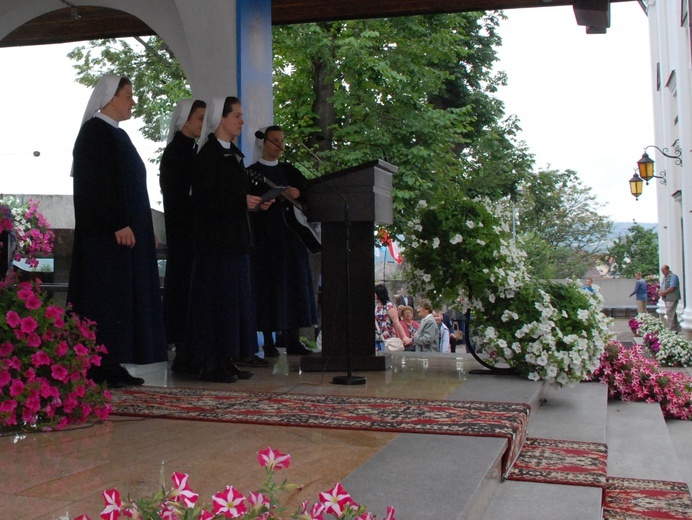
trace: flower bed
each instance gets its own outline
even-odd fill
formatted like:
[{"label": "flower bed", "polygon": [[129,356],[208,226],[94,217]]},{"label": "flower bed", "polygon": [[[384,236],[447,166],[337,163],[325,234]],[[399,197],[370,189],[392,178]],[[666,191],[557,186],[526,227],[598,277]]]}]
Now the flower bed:
[{"label": "flower bed", "polygon": [[39,203],[31,198],[28,204],[21,204],[18,198],[10,196],[0,197],[0,232],[7,231],[16,243],[16,248],[13,254],[14,260],[19,261],[25,259],[30,267],[36,268],[38,264],[37,256],[51,253],[53,249],[54,235],[49,224],[44,217],[38,210]]},{"label": "flower bed", "polygon": [[692,379],[679,372],[661,369],[657,362],[645,356],[640,345],[635,345],[630,348],[625,348],[621,343],[613,341],[607,346],[600,360],[600,365],[587,379],[608,383],[610,397],[627,401],[643,401],[651,403],[656,402],[660,403],[663,414],[667,418],[671,418],[688,420],[692,419]]},{"label": "flower bed", "polygon": [[91,419],[105,419],[110,414],[109,394],[87,377],[87,371],[91,366],[100,364],[101,355],[106,348],[95,344],[95,331],[93,323],[59,307],[40,290],[40,282],[19,282],[12,276],[0,283],[0,430],[43,429],[60,429],[70,424],[84,422]]},{"label": "flower bed", "polygon": [[[189,475],[175,472],[172,477],[173,487],[148,498],[123,500],[117,489],[108,489],[103,492],[105,507],[100,516],[105,520],[116,520],[122,516],[127,518],[185,520],[218,520],[227,518],[269,520],[293,519],[300,520],[325,520],[325,515],[342,520],[376,520],[377,516],[367,511],[367,507],[357,504],[338,482],[331,490],[320,493],[317,502],[303,501],[298,510],[289,516],[279,501],[279,494],[301,487],[283,480],[280,484],[274,481],[275,471],[290,467],[291,456],[268,447],[257,453],[257,460],[267,473],[260,490],[244,495],[233,486],[226,486],[224,490],[212,495],[210,505],[199,503],[199,495],[193,491],[189,484]],[[395,520],[395,510],[390,505],[383,520]],[[90,520],[88,516],[82,515],[75,520]]]},{"label": "flower bed", "polygon": [[658,317],[648,314],[638,314],[637,317],[632,319],[628,323],[633,332],[643,337],[646,345],[648,346],[658,362],[662,365],[671,366],[683,366],[687,367],[692,366],[692,342],[688,341],[681,335],[667,329],[665,323]]}]

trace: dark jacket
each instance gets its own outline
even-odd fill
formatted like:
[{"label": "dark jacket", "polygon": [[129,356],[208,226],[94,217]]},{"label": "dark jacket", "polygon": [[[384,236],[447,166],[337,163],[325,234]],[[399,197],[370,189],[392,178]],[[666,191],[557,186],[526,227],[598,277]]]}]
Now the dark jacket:
[{"label": "dark jacket", "polygon": [[198,154],[194,166],[192,193],[194,220],[194,241],[195,255],[213,255],[246,254],[252,251],[252,238],[247,207],[248,177],[243,164],[241,151],[233,143],[230,150],[224,149],[212,133]]}]

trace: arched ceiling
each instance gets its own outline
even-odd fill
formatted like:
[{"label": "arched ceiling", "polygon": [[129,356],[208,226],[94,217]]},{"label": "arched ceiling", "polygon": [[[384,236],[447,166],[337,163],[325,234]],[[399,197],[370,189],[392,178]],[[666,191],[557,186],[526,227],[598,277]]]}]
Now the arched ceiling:
[{"label": "arched ceiling", "polygon": [[[610,3],[629,0],[379,0],[350,0],[346,1],[302,0],[272,0],[272,24],[277,25],[324,21],[472,11],[554,6],[573,6],[577,24],[586,26],[589,33],[604,33],[610,24]],[[109,8],[80,6],[76,8],[66,7],[40,16],[26,23],[0,40],[0,47],[49,44],[107,38],[154,35],[154,31],[135,16]]]}]

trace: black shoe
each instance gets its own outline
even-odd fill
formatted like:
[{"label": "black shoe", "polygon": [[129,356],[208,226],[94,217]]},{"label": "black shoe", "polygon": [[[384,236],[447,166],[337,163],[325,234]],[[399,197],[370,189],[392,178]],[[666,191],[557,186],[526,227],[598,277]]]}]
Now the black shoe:
[{"label": "black shoe", "polygon": [[170,368],[171,372],[181,375],[192,375],[194,376],[199,375],[201,368],[199,363],[190,360],[178,355],[177,354],[172,363]]},{"label": "black shoe", "polygon": [[142,378],[133,376],[128,372],[126,368],[121,365],[115,365],[114,367],[117,377],[128,386],[139,386],[144,384],[145,380]]},{"label": "black shoe", "polygon": [[234,362],[229,362],[225,368],[229,373],[236,375],[240,379],[245,380],[249,379],[253,376],[253,372],[248,370],[241,370]]},{"label": "black shoe", "polygon": [[267,357],[275,358],[280,356],[280,353],[276,346],[272,345],[266,346],[266,345],[263,347],[265,359]]},{"label": "black shoe", "polygon": [[251,358],[247,360],[235,360],[235,365],[243,367],[269,367],[269,362],[265,359],[263,359],[255,355]]},{"label": "black shoe", "polygon": [[215,368],[217,369],[206,371],[202,371],[199,377],[200,381],[223,383],[233,383],[237,382],[239,378],[238,375],[232,373],[228,370],[223,368]]},{"label": "black shoe", "polygon": [[302,343],[297,343],[287,347],[286,351],[287,355],[308,355],[313,354],[313,351],[307,347]]}]

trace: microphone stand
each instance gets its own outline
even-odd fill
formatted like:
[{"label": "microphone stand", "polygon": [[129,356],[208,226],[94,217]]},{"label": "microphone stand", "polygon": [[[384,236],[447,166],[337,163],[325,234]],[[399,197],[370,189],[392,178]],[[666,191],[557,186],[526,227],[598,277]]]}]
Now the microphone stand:
[{"label": "microphone stand", "polygon": [[347,287],[346,298],[347,311],[346,352],[347,375],[343,376],[335,376],[332,380],[332,384],[353,385],[361,385],[366,383],[367,379],[363,376],[354,376],[352,373],[352,357],[350,336],[351,328],[351,294],[350,273],[351,269],[350,256],[351,249],[350,244],[350,232],[351,224],[348,200],[342,194],[338,194],[344,199],[344,205],[346,249],[346,265],[347,269],[346,278],[346,289]]}]

